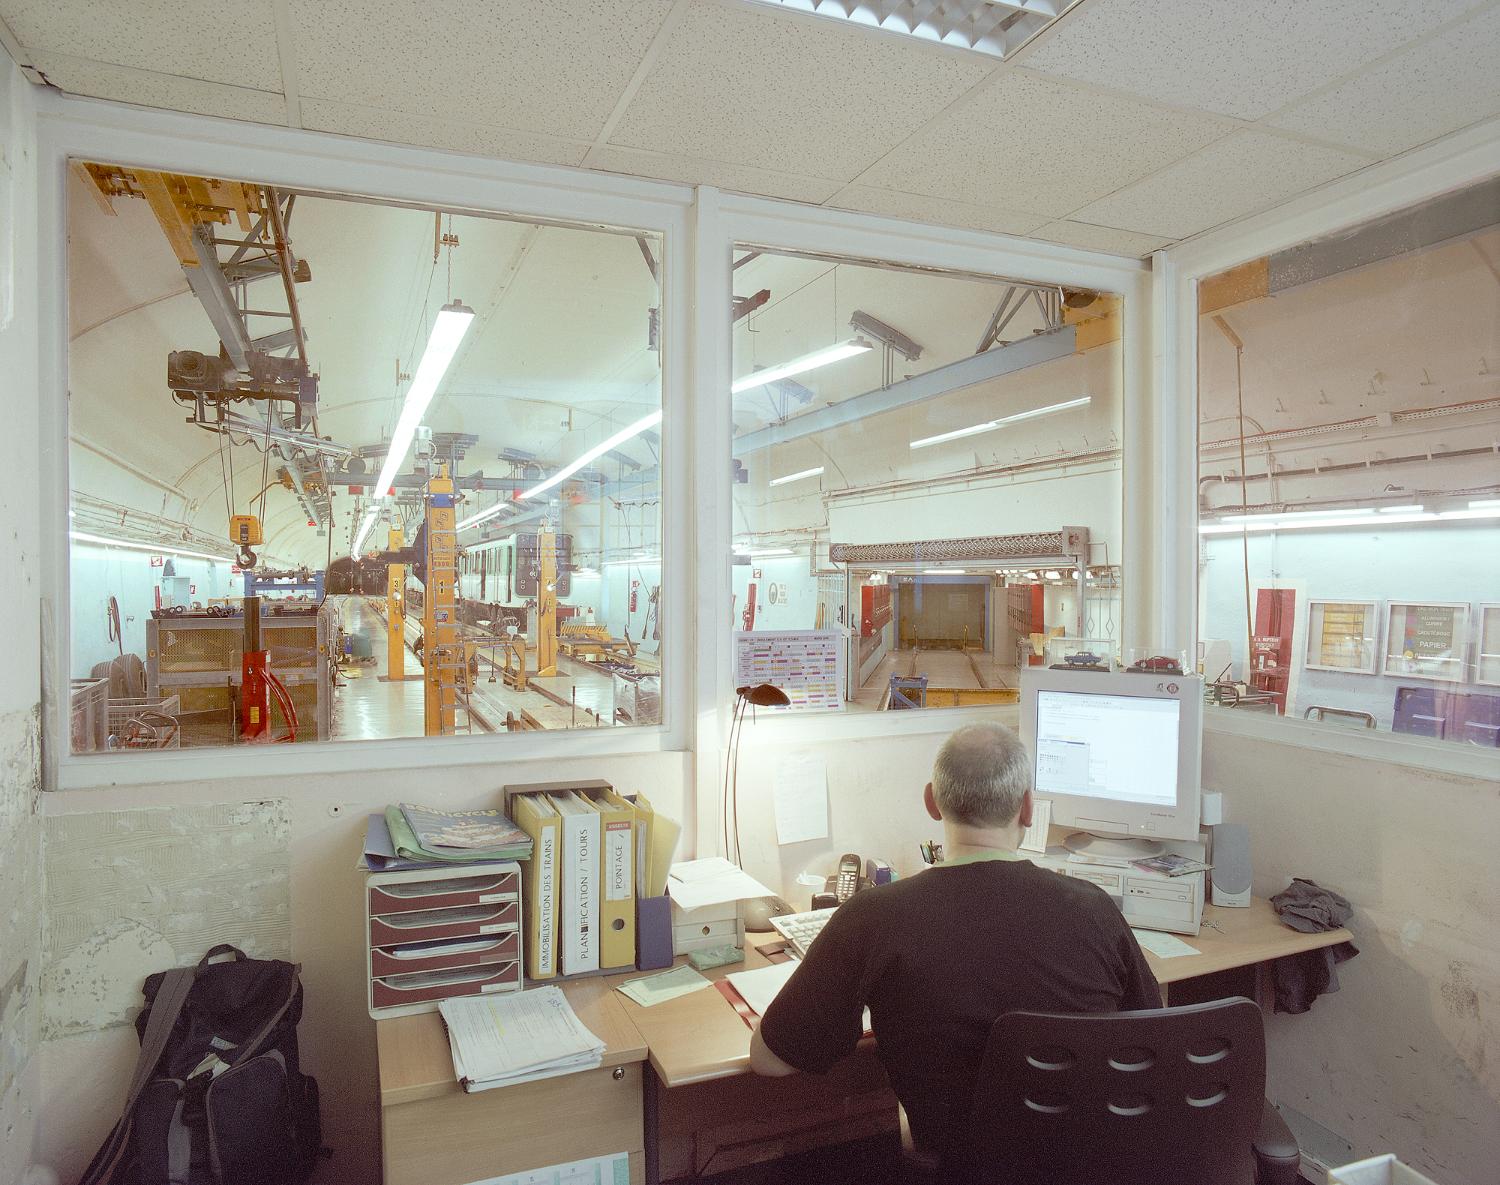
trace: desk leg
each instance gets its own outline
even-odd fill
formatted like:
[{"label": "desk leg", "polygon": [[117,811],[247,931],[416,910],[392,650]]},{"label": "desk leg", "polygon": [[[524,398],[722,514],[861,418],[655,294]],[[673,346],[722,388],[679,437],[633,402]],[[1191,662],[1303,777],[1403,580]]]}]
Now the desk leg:
[{"label": "desk leg", "polygon": [[661,1095],[664,1088],[648,1059],[643,1065],[643,1108],[645,1179],[646,1185],[660,1185],[659,1122]]}]

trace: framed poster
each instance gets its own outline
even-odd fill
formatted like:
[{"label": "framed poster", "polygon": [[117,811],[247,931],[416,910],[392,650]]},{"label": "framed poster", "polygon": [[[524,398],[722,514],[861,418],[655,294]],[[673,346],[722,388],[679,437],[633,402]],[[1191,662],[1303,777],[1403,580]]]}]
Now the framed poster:
[{"label": "framed poster", "polygon": [[1464,649],[1468,631],[1469,604],[1441,602],[1406,603],[1392,601],[1389,606],[1384,665],[1384,674],[1456,683],[1464,681]]},{"label": "framed poster", "polygon": [[1379,634],[1378,601],[1338,601],[1310,599],[1304,668],[1310,669],[1374,675],[1377,667]]},{"label": "framed poster", "polygon": [[1500,687],[1500,604],[1481,604],[1480,609],[1479,640],[1475,681],[1480,684]]}]

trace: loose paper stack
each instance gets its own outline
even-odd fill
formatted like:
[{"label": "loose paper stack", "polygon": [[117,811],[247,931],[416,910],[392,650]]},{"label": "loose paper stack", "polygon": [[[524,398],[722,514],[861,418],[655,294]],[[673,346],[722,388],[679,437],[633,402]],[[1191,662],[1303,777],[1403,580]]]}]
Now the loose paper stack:
[{"label": "loose paper stack", "polygon": [[668,971],[627,981],[616,989],[641,1006],[648,1007],[709,987],[711,982],[689,966],[678,966]]},{"label": "loose paper stack", "polygon": [[438,1008],[447,1027],[456,1077],[466,1091],[471,1092],[547,1078],[598,1067],[602,1062],[605,1044],[579,1021],[560,988],[547,987],[511,994],[442,1000]]}]

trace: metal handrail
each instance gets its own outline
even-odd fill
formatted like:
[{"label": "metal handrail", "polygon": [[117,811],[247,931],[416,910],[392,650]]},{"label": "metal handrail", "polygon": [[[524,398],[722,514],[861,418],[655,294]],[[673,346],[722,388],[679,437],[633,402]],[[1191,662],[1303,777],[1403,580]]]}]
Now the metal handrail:
[{"label": "metal handrail", "polygon": [[1322,721],[1326,715],[1361,720],[1367,729],[1373,729],[1377,727],[1375,718],[1372,714],[1364,711],[1344,709],[1314,705],[1307,708],[1304,714],[1304,720],[1313,720],[1316,712],[1318,721]]}]

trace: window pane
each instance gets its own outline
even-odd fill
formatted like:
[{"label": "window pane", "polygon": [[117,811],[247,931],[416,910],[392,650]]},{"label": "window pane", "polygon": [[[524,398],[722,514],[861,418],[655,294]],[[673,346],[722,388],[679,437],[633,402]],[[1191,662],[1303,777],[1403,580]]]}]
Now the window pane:
[{"label": "window pane", "polygon": [[1493,448],[1500,419],[1500,225],[1500,190],[1494,184],[1444,197],[1328,239],[1307,242],[1201,282],[1199,356],[1200,659],[1212,695],[1222,706],[1319,722],[1325,727],[1400,733],[1492,748],[1500,737],[1500,465]]},{"label": "window pane", "polygon": [[740,248],[734,273],[733,374],[734,462],[733,578],[736,684],[771,682],[788,691],[796,707],[869,711],[1015,702],[1018,667],[1068,661],[1108,665],[1118,658],[1121,611],[1121,302],[1108,294]]},{"label": "window pane", "polygon": [[72,744],[75,752],[383,738],[660,723],[660,388],[658,238],[387,203],[105,165],[79,164],[69,190]]}]

